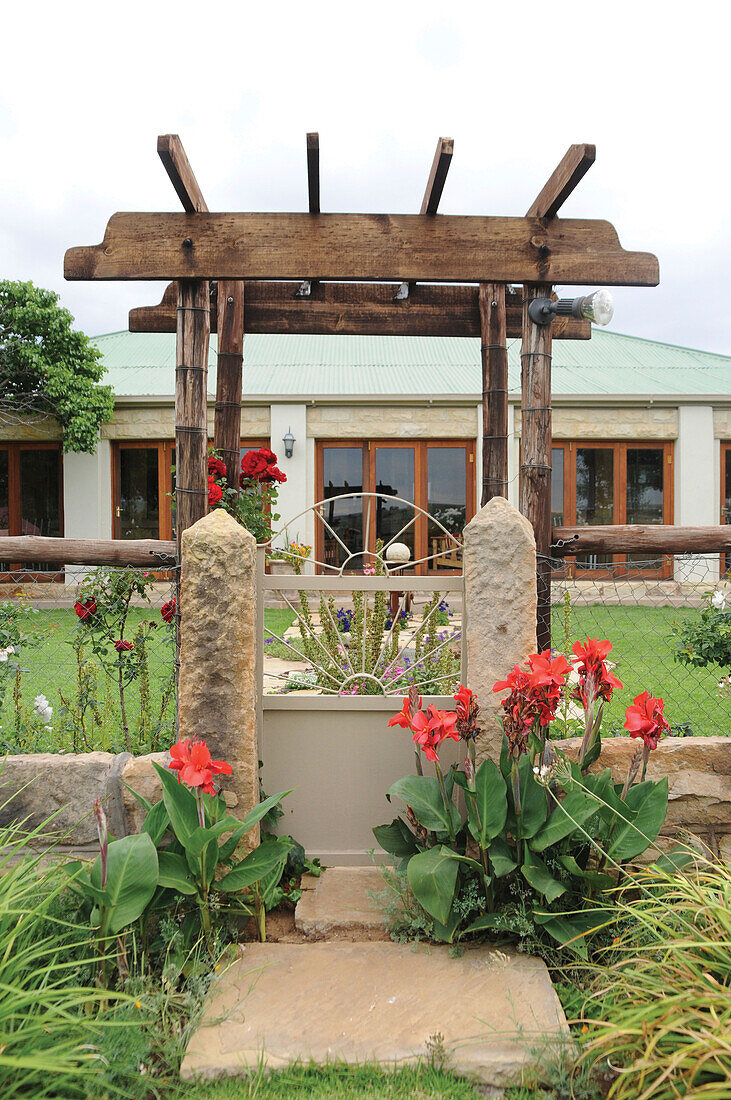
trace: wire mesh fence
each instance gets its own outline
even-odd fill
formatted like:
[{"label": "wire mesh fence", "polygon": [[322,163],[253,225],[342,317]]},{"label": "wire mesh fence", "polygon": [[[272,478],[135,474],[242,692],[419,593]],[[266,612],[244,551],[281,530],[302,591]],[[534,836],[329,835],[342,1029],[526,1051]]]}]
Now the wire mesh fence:
[{"label": "wire mesh fence", "polygon": [[174,738],[177,721],[176,672],[176,610],[177,570],[155,573],[132,568],[102,567],[82,572],[73,583],[29,582],[27,574],[3,573],[0,588],[0,749],[4,752],[87,752],[95,750],[142,753],[166,749]]},{"label": "wire mesh fence", "polygon": [[[616,673],[624,688],[616,693],[605,711],[603,729],[606,735],[622,732],[626,706],[645,689],[665,700],[665,713],[676,736],[730,735],[731,731],[731,693],[724,681],[731,669],[725,662],[706,662],[704,655],[712,651],[702,640],[705,634],[723,631],[728,608],[728,632],[731,640],[731,584],[723,576],[719,554],[711,555],[684,555],[620,564],[606,561],[567,568],[562,559],[551,560],[550,624],[552,649],[568,654],[574,642],[588,637],[611,640],[613,649],[608,657],[617,664]],[[725,647],[716,646],[716,655]],[[731,665],[731,641],[728,650]]]}]

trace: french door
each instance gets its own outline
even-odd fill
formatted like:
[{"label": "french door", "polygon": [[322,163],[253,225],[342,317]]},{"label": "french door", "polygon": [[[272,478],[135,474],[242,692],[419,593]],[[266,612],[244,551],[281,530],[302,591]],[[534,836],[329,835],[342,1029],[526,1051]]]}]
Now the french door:
[{"label": "french door", "polygon": [[[324,524],[317,524],[317,559],[339,567],[347,558],[343,545],[351,552],[374,551],[377,538],[387,542],[394,539],[407,545],[417,574],[461,568],[461,555],[448,535],[459,536],[475,509],[474,443],[470,441],[323,441],[317,451],[317,499],[330,501],[323,510]],[[339,496],[362,492],[381,493],[376,499],[335,499]],[[360,570],[364,559],[356,558],[352,567]],[[413,503],[429,515],[414,514]]]},{"label": "french door", "polygon": [[[28,443],[2,442],[0,446],[0,536],[37,535],[59,537],[63,535],[63,459],[60,445],[55,443]],[[45,580],[63,579],[63,573],[55,566],[42,563],[24,562],[0,563],[0,580],[31,579],[36,576]]]}]

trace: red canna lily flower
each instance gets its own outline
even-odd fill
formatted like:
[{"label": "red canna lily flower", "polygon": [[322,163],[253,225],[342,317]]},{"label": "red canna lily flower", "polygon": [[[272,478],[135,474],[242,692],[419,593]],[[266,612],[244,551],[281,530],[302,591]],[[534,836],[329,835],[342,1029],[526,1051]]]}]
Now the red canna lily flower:
[{"label": "red canna lily flower", "polygon": [[626,708],[626,716],[624,725],[632,738],[641,738],[644,742],[647,749],[655,749],[661,736],[671,730],[670,725],[663,715],[664,703],[663,698],[654,698],[646,691],[636,697],[631,705]]},{"label": "red canna lily flower", "polygon": [[403,705],[402,709],[398,714],[393,716],[388,722],[388,727],[399,726],[403,728],[411,728],[412,720],[416,712],[421,708],[422,702],[421,697],[418,697],[418,704],[414,707],[409,697],[403,698]]},{"label": "red canna lily flower", "polygon": [[574,662],[578,664],[579,684],[571,696],[586,708],[591,701],[588,696],[592,693],[586,689],[593,684],[593,698],[609,702],[615,689],[622,689],[623,685],[607,668],[605,658],[613,647],[608,640],[587,639],[586,643],[575,643],[572,650]]},{"label": "red canna lily flower", "polygon": [[97,605],[94,597],[90,597],[82,601],[76,601],[74,604],[74,611],[81,621],[86,621],[92,617],[97,613]]},{"label": "red canna lily flower", "polygon": [[418,744],[428,760],[438,762],[438,756],[436,750],[443,740],[448,739],[459,740],[459,734],[456,729],[457,713],[438,710],[434,704],[429,704],[426,715],[420,709],[414,716],[411,723],[411,728],[414,732],[413,741]]},{"label": "red canna lily flower", "polygon": [[169,768],[178,772],[178,781],[192,788],[201,788],[206,794],[215,795],[216,791],[212,781],[213,774],[231,774],[232,770],[231,765],[223,761],[211,759],[205,740],[192,741],[186,739],[173,745],[170,750],[171,758]]},{"label": "red canna lily flower", "polygon": [[456,727],[460,737],[465,741],[474,740],[479,732],[477,725],[477,718],[479,711],[476,694],[467,687],[461,684],[453,697],[456,703],[457,722]]}]

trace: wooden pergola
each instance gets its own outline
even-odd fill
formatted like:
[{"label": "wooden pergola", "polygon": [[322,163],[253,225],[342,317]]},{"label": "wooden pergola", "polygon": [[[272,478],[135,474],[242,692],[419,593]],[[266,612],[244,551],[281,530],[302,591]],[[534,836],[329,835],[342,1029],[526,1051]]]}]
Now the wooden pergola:
[{"label": "wooden pergola", "polygon": [[238,478],[244,332],[480,336],[483,381],[482,504],[495,495],[508,495],[508,404],[507,339],[521,337],[522,454],[520,468],[520,510],[533,524],[540,564],[539,648],[551,644],[545,605],[550,601],[551,507],[551,338],[589,339],[590,323],[560,316],[550,324],[535,324],[528,311],[530,300],[554,296],[553,286],[658,285],[658,263],[654,254],[625,251],[608,221],[559,218],[559,210],[595,160],[594,145],[572,145],[523,217],[443,216],[436,213],[453,154],[453,141],[440,138],[418,215],[321,213],[318,138],[307,134],[308,213],[210,213],[177,134],[159,137],[157,150],[184,208],[184,213],[116,213],[109,221],[102,244],[67,250],[64,274],[70,280],[171,280],[159,305],[130,311],[130,330],[176,332],[176,510],[178,535],[207,512],[207,373],[210,327],[219,333],[214,438],[234,485]]}]

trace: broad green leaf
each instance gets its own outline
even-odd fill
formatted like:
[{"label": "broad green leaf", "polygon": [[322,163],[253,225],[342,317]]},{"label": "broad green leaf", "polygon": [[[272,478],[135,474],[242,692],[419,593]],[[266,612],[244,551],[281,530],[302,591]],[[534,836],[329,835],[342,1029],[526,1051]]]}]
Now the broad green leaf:
[{"label": "broad green leaf", "polygon": [[478,767],[475,776],[475,798],[467,792],[466,799],[468,814],[468,826],[470,833],[482,848],[486,848],[490,840],[503,831],[507,816],[507,795],[505,781],[498,767],[492,760],[486,759]]},{"label": "broad green leaf", "polygon": [[372,828],[375,838],[382,848],[389,854],[403,859],[417,853],[419,849],[414,835],[402,819],[398,817],[389,825],[382,825]]},{"label": "broad green leaf", "polygon": [[221,878],[216,885],[217,889],[223,892],[235,892],[251,885],[261,879],[277,866],[284,866],[290,846],[289,842],[281,839],[266,840]]},{"label": "broad green leaf", "polygon": [[488,852],[489,860],[496,878],[502,877],[513,871],[518,865],[513,852],[505,840],[501,837],[495,837],[490,845]]},{"label": "broad green leaf", "polygon": [[648,869],[650,875],[654,871],[664,874],[673,874],[677,872],[681,872],[687,867],[696,863],[699,857],[699,852],[686,845],[678,845],[658,858]]},{"label": "broad green leaf", "polygon": [[406,776],[396,781],[388,791],[388,796],[401,798],[411,810],[424,828],[431,831],[456,833],[460,826],[460,818],[456,807],[452,801],[448,802],[449,810],[445,807],[438,781],[435,777],[419,776]]},{"label": "broad green leaf", "polygon": [[613,833],[608,850],[608,855],[616,861],[631,859],[642,853],[657,837],[664,822],[667,811],[668,789],[668,776],[655,783],[644,783],[629,790],[627,798],[627,806],[632,810],[637,810],[631,822],[619,821]]},{"label": "broad green leaf", "polygon": [[147,811],[151,811],[153,807],[153,803],[122,780],[122,785],[130,792],[139,804]]},{"label": "broad green leaf", "polygon": [[547,799],[545,789],[535,781],[530,756],[523,754],[518,763],[518,772],[521,806],[521,813],[516,816],[513,796],[512,777],[505,782],[510,793],[510,803],[513,814],[514,835],[518,838],[529,839],[535,835],[546,820],[547,814]]},{"label": "broad green leaf", "polygon": [[530,849],[526,847],[524,863],[521,870],[526,881],[550,903],[562,895],[566,890],[565,886],[553,877],[544,863]]},{"label": "broad green leaf", "polygon": [[294,789],[290,789],[268,797],[262,801],[247,814],[240,823],[245,827],[244,831],[247,832],[255,825],[275,806]]},{"label": "broad green leaf", "polygon": [[244,835],[248,831],[245,826],[240,826],[233,830],[231,834],[219,847],[219,862],[227,860],[232,856],[237,845]]},{"label": "broad green leaf", "polygon": [[197,892],[195,884],[189,876],[186,861],[177,854],[161,851],[158,855],[158,885],[173,889],[184,895],[195,895]]},{"label": "broad green leaf", "polygon": [[413,856],[409,862],[407,872],[408,883],[414,895],[425,910],[443,925],[448,922],[455,891],[458,873],[458,862],[451,857],[452,853],[441,845]]},{"label": "broad green leaf", "polygon": [[91,883],[88,872],[89,870],[88,865],[84,862],[76,860],[77,861],[69,861],[61,865],[61,870],[71,878],[70,887],[80,892],[86,897],[90,898],[98,903],[103,901],[105,896],[103,891],[94,887]]},{"label": "broad green leaf", "polygon": [[547,822],[530,841],[530,847],[533,851],[541,852],[573,833],[577,826],[581,826],[597,812],[597,801],[586,791],[579,788],[573,788],[562,801],[554,805],[552,814]]},{"label": "broad green leaf", "polygon": [[208,844],[216,840],[216,834],[213,828],[202,828],[198,826],[191,835],[185,845],[187,853],[193,857],[199,857]]},{"label": "broad green leaf", "polygon": [[483,879],[485,878],[485,871],[483,866],[477,861],[469,857],[459,854],[445,847],[443,849],[448,855],[448,857],[468,866],[474,871],[480,874]]},{"label": "broad green leaf", "polygon": [[533,917],[536,923],[544,927],[549,934],[563,947],[568,947],[583,958],[588,957],[585,936],[597,931],[613,921],[616,914],[613,909],[591,908],[586,910],[554,913],[533,909]]},{"label": "broad green leaf", "polygon": [[559,861],[570,874],[586,882],[593,888],[602,891],[611,888],[615,883],[614,878],[610,875],[594,871],[588,871],[581,868],[574,857],[568,854],[562,854],[558,856]]},{"label": "broad green leaf", "polygon": [[501,913],[486,913],[476,919],[472,922],[463,930],[462,935],[485,930],[490,930],[504,926],[504,919]]},{"label": "broad green leaf", "polygon": [[[114,935],[141,916],[156,890],[158,879],[158,855],[150,836],[145,833],[123,837],[109,844],[107,860],[106,905],[109,912],[109,932]],[[99,856],[92,867],[91,875],[92,885],[101,889],[101,860]]]},{"label": "broad green leaf", "polygon": [[170,826],[170,821],[164,801],[162,800],[152,806],[147,814],[141,830],[148,834],[151,838],[156,847]]},{"label": "broad green leaf", "polygon": [[196,799],[192,792],[177,779],[169,770],[155,763],[154,767],[161,779],[163,791],[163,799],[173,830],[181,843],[186,845],[190,837],[196,829],[200,827]]},{"label": "broad green leaf", "polygon": [[433,932],[434,938],[446,943],[452,943],[454,940],[454,935],[460,921],[460,914],[454,910],[451,909],[447,922],[442,923],[435,919],[433,923]]}]

